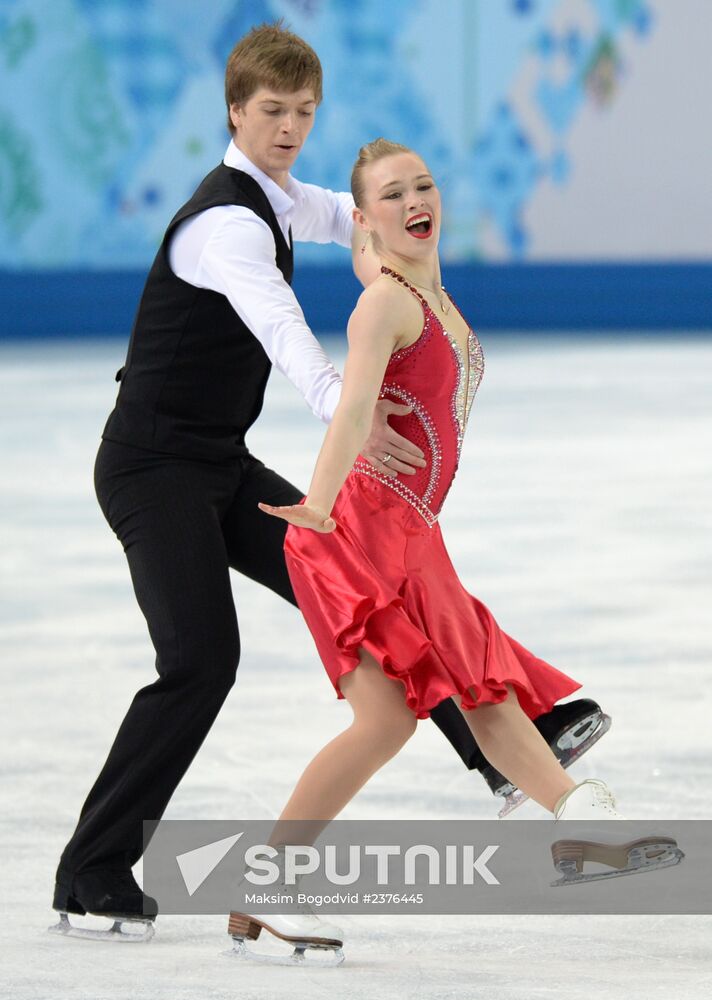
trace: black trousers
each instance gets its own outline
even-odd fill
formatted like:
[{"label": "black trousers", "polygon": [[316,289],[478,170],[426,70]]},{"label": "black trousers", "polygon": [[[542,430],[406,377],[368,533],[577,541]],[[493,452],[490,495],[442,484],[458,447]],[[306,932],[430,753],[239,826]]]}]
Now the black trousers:
[{"label": "black trousers", "polygon": [[[61,856],[60,868],[69,873],[119,861],[134,865],[142,853],[143,821],[160,819],[174,791],[205,738],[235,678],[240,655],[240,636],[228,571],[234,568],[296,606],[282,551],[287,522],[264,515],[257,507],[258,500],[277,505],[297,503],[304,494],[252,455],[219,463],[200,462],[105,441],[101,442],[94,469],[96,494],[105,517],[124,547],[134,589],[156,652],[157,680],[138,691],[127,712],[104,765],[83,806],[76,830]],[[478,766],[483,760],[468,728],[456,706],[448,699],[432,715],[468,767]]]}]

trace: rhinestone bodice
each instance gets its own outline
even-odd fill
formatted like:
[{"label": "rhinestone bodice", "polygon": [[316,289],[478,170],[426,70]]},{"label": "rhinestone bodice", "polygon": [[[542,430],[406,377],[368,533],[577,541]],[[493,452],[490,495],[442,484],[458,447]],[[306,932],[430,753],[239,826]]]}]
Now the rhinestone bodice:
[{"label": "rhinestone bodice", "polygon": [[423,329],[417,341],[390,355],[379,397],[412,405],[412,412],[404,416],[391,416],[388,421],[399,433],[421,448],[428,464],[411,476],[400,475],[393,479],[379,472],[361,455],[354,464],[353,472],[371,477],[395,492],[417,510],[430,527],[435,524],[457,470],[466,426],[474,397],[483,375],[484,365],[482,348],[473,330],[469,330],[467,347],[468,361],[466,365],[461,347],[446,330],[424,297],[398,273],[384,267],[382,271],[409,289],[420,300],[424,314]]}]

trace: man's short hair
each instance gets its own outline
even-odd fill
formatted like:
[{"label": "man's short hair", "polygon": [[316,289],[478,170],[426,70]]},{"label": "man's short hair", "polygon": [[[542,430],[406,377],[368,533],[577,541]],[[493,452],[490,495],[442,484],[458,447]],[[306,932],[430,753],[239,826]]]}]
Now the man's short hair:
[{"label": "man's short hair", "polygon": [[228,128],[232,134],[235,130],[230,117],[230,108],[233,103],[242,106],[261,87],[289,93],[293,93],[307,87],[312,87],[317,105],[322,101],[322,66],[315,51],[301,38],[283,27],[281,20],[273,24],[264,24],[254,28],[238,42],[228,57],[225,78],[225,94]]}]

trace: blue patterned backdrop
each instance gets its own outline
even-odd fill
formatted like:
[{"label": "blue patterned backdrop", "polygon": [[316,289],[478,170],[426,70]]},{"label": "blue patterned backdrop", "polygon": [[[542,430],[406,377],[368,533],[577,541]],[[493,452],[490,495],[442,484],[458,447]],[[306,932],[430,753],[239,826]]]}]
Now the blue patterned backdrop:
[{"label": "blue patterned backdrop", "polygon": [[[443,189],[445,211],[442,250],[446,263],[712,261],[712,199],[708,198],[712,159],[695,90],[712,79],[703,39],[712,35],[712,5],[706,0],[685,0],[686,14],[667,0],[352,0],[0,0],[0,273],[145,269],[171,215],[223,155],[229,137],[224,123],[223,76],[226,58],[235,41],[253,25],[281,17],[317,49],[325,70],[325,95],[313,133],[294,170],[299,178],[343,191],[359,146],[380,134],[421,151]],[[300,263],[346,263],[337,247],[299,247]]]},{"label": "blue patterned backdrop", "polygon": [[[532,252],[533,236],[524,211],[546,180],[564,188],[579,166],[569,150],[569,136],[588,106],[610,113],[636,71],[636,60],[659,28],[648,0],[388,0],[245,0],[58,0],[5,0],[0,9],[2,93],[0,100],[0,223],[4,229],[0,264],[14,266],[130,266],[148,263],[167,219],[222,154],[226,143],[222,91],[224,63],[233,43],[254,24],[282,16],[319,51],[325,70],[325,97],[314,132],[298,164],[298,177],[343,190],[358,146],[381,133],[421,150],[446,190],[448,211],[443,248],[447,258],[460,260],[491,256],[487,244],[498,245],[496,255],[520,259]],[[522,69],[527,69],[526,94],[522,94]],[[315,247],[312,257],[330,253]]]}]

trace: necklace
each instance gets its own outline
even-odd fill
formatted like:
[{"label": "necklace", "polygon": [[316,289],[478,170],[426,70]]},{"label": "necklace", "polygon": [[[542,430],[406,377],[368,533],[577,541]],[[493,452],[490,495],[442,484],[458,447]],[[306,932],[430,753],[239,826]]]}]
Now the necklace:
[{"label": "necklace", "polygon": [[450,301],[442,294],[446,292],[445,286],[439,285],[439,290],[410,281],[412,284],[419,288],[430,291],[438,297],[441,309],[446,316],[450,310]]},{"label": "necklace", "polygon": [[[418,288],[419,288],[429,291],[437,296],[442,311],[446,316],[449,312],[451,307],[450,301],[442,295],[447,291],[443,285],[439,285],[439,290],[435,288],[417,283],[411,279],[400,273],[401,278]],[[401,272],[393,272],[397,274]]]}]

